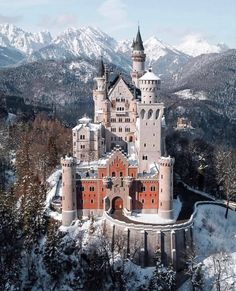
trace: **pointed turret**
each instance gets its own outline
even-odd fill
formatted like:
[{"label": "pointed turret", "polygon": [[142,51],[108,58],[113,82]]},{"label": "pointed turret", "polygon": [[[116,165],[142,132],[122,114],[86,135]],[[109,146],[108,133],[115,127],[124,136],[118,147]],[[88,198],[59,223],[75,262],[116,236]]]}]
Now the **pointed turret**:
[{"label": "pointed turret", "polygon": [[138,25],[138,30],[137,34],[136,39],[133,44],[133,50],[142,51],[144,51],[144,48],[142,38],[140,33],[140,29]]},{"label": "pointed turret", "polygon": [[105,74],[105,68],[103,60],[102,56],[98,66],[97,77],[103,77]]},{"label": "pointed turret", "polygon": [[142,39],[139,26],[138,25],[138,30],[136,38],[133,42],[132,47],[132,60],[133,62],[131,75],[133,83],[137,86],[135,87],[139,87],[138,79],[144,74],[145,68],[145,60],[146,56],[144,52],[144,48]]}]

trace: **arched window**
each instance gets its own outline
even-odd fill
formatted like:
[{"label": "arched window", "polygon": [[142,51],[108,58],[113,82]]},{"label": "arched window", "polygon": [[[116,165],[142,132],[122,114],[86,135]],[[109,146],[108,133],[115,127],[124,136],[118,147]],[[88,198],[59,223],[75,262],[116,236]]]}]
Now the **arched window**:
[{"label": "arched window", "polygon": [[116,175],[114,171],[112,173],[112,177],[115,177]]},{"label": "arched window", "polygon": [[153,111],[151,108],[148,112],[148,119],[150,119],[152,117]]},{"label": "arched window", "polygon": [[160,112],[159,108],[156,112],[155,120],[156,119],[160,118],[159,117],[159,112]]},{"label": "arched window", "polygon": [[142,119],[144,119],[145,114],[145,110],[143,108],[140,113],[141,120]]}]

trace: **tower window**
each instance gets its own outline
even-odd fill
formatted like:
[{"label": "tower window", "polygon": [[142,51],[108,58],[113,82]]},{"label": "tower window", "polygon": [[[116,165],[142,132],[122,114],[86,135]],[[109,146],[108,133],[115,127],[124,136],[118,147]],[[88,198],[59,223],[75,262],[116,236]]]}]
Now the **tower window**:
[{"label": "tower window", "polygon": [[151,186],[151,191],[155,191],[155,186]]},{"label": "tower window", "polygon": [[92,200],[91,198],[91,204],[95,203],[94,202],[93,198]]},{"label": "tower window", "polygon": [[144,204],[144,199],[142,199],[142,203]]},{"label": "tower window", "polygon": [[146,190],[145,186],[141,186],[141,192],[144,192]]},{"label": "tower window", "polygon": [[94,191],[94,187],[92,185],[90,188],[91,193],[92,192]]},{"label": "tower window", "polygon": [[154,199],[152,199],[152,205],[154,203]]},{"label": "tower window", "polygon": [[146,147],[146,143],[144,143],[144,147]]},{"label": "tower window", "polygon": [[115,177],[116,176],[114,170],[112,173],[112,177]]}]

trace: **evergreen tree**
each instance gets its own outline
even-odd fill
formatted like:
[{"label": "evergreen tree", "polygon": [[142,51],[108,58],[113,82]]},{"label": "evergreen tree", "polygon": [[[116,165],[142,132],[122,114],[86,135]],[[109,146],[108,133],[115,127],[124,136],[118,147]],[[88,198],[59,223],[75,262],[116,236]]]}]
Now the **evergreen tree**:
[{"label": "evergreen tree", "polygon": [[47,239],[43,256],[43,262],[48,273],[49,274],[51,275],[54,280],[57,280],[62,272],[63,272],[62,265],[63,258],[61,246],[61,239],[58,233],[58,229],[59,225],[56,221],[51,221],[49,226],[47,235]]},{"label": "evergreen tree", "polygon": [[172,267],[172,266],[165,267],[162,263],[161,263],[159,254],[157,254],[156,259],[156,266],[152,277],[149,284],[149,290],[155,290],[162,291],[173,290],[173,289],[175,285],[176,277],[176,273]]},{"label": "evergreen tree", "polygon": [[15,291],[18,286],[19,280],[18,276],[20,267],[19,260],[20,255],[21,245],[19,226],[18,214],[16,206],[16,200],[13,194],[13,192],[7,193],[0,192],[0,247],[0,285],[0,290],[7,290],[9,286],[12,286]]}]

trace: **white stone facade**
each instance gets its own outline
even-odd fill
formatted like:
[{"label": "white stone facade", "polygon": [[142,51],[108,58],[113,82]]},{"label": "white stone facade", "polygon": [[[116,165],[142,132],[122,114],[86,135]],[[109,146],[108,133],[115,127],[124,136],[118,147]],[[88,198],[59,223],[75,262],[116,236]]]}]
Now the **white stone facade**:
[{"label": "white stone facade", "polygon": [[[123,206],[125,211],[131,212],[135,209],[144,213],[159,213],[166,218],[172,218],[173,182],[173,171],[174,159],[163,157],[163,133],[164,103],[158,103],[160,86],[160,80],[150,69],[145,73],[145,54],[139,30],[133,45],[132,55],[133,65],[131,74],[132,82],[128,82],[120,74],[111,81],[101,58],[93,92],[94,108],[94,122],[88,117],[82,117],[72,131],[73,139],[73,158],[65,158],[61,160],[63,175],[63,199],[62,204],[63,224],[68,225],[80,214],[102,214],[106,207],[106,200]],[[109,187],[104,186],[104,181],[110,181]],[[112,160],[113,154],[116,159]],[[111,172],[110,168],[114,168]]]}]

